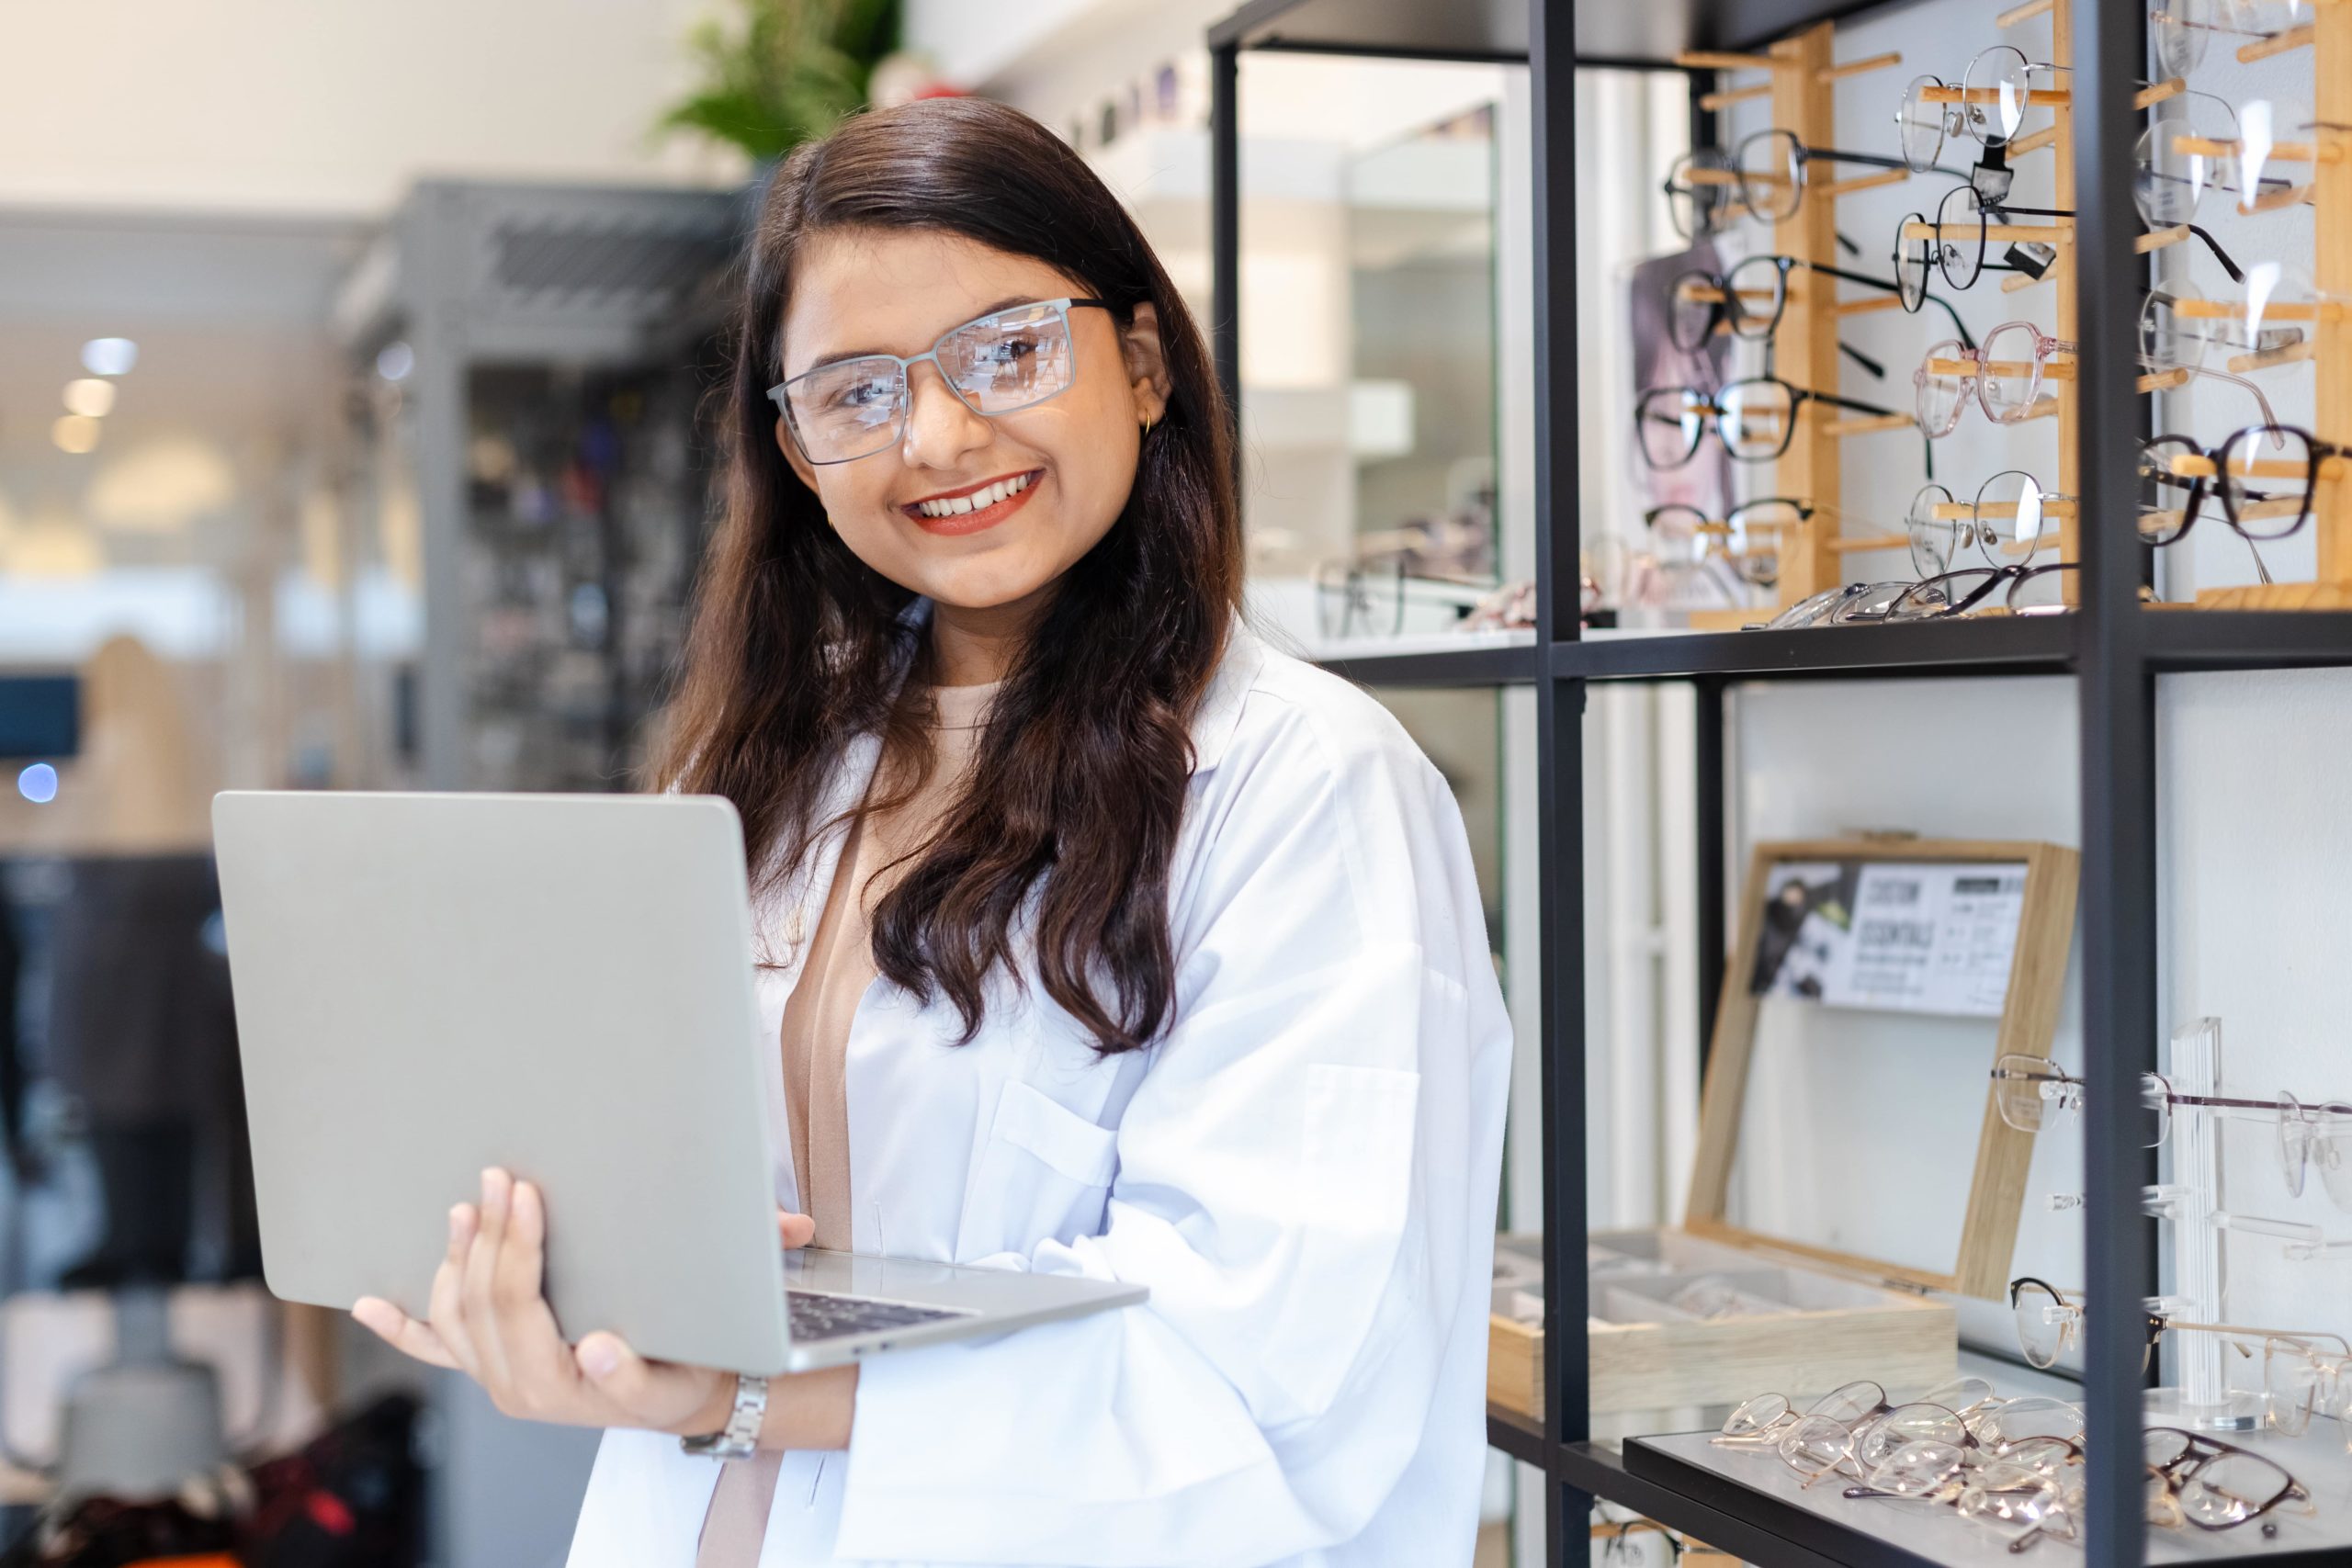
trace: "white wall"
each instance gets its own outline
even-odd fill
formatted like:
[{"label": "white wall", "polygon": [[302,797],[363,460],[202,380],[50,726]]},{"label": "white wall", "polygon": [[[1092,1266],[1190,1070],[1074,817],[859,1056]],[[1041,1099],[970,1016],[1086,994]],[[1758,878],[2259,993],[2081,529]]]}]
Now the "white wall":
[{"label": "white wall", "polygon": [[648,131],[661,109],[685,91],[692,78],[682,39],[708,0],[411,0],[393,6],[316,0],[209,0],[202,6],[156,6],[141,0],[77,0],[72,5],[10,5],[0,59],[0,203],[378,214],[420,173],[723,184],[739,164],[683,140],[656,145]]}]

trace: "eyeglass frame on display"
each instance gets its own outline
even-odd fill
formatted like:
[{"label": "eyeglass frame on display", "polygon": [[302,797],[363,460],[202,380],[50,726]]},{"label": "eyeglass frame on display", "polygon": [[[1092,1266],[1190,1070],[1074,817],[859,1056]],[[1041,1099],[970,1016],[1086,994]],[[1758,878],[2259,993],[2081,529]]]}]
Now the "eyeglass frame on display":
[{"label": "eyeglass frame on display", "polygon": [[[2032,62],[2012,46],[1996,44],[1979,51],[1971,61],[1958,89],[1933,73],[1922,73],[1908,84],[1895,111],[1899,144],[1905,146],[1904,165],[1915,173],[1937,172],[1944,141],[1961,136],[1989,151],[2004,148],[2014,139],[2014,131],[2002,132],[1996,139],[1980,135],[1967,124],[1969,102],[1967,83],[1973,80],[1977,63],[1989,55],[2005,50],[2018,56],[2029,73],[2034,70],[2066,71],[2071,69],[2048,62]],[[1914,95],[1929,86],[1943,91],[1961,91],[1963,98],[1951,103],[1929,105],[1923,96],[1918,106],[1940,109],[1936,121],[1937,145],[1925,163],[1910,160],[1908,142],[1899,129],[1916,121],[1906,119],[1906,111],[1913,106]],[[2030,81],[2025,103],[2018,107],[2019,118],[2033,106]]]},{"label": "eyeglass frame on display", "polygon": [[[1903,158],[1808,145],[1792,131],[1781,127],[1758,130],[1743,138],[1731,154],[1732,171],[1738,178],[1741,201],[1749,215],[1783,222],[1802,209],[1804,192],[1811,183],[1804,171],[1813,163],[1851,164],[1878,169],[1914,172]],[[1788,172],[1784,176],[1772,170],[1750,170],[1747,155],[1751,148],[1783,138],[1789,151],[1782,156]],[[1785,210],[1758,201],[1750,185],[1751,179],[1770,179],[1788,186],[1795,195]],[[1950,175],[1959,171],[1941,170]]]},{"label": "eyeglass frame on display", "polygon": [[[2175,476],[2196,479],[2184,512],[2183,534],[2192,525],[2212,480],[2226,476],[2232,448],[2246,438],[2270,434],[2275,448],[2285,449],[2285,437],[2293,436],[2304,443],[2307,459],[2303,466],[2303,481],[2294,522],[2275,533],[2248,531],[2239,502],[2227,485],[2218,487],[2224,515],[2231,526],[2250,541],[2271,542],[2294,536],[2312,517],[2313,493],[2326,477],[2329,463],[2352,460],[2352,446],[2324,441],[2302,427],[2274,422],[2242,427],[2219,445],[2197,456],[2211,472],[2184,473],[2176,466]],[[2286,465],[2290,459],[2239,458],[2247,467],[2244,478],[2250,479],[2268,477],[2258,467],[2267,461],[2275,466]],[[2284,498],[2265,495],[2255,504],[2263,505]]]},{"label": "eyeglass frame on display", "polygon": [[[2143,485],[2153,479],[2164,485],[2190,491],[2192,505],[2178,509],[2179,525],[2161,537],[2151,536],[2147,518],[2170,513],[2172,509],[2149,507],[2143,501],[2140,508],[2138,533],[2142,544],[2151,548],[2164,548],[2178,543],[2188,536],[2197,519],[2202,479],[2176,475],[2168,463],[2152,463],[2154,450],[2167,443],[2178,443],[2182,449],[2177,456],[2207,456],[2193,437],[2177,434],[2164,434],[2143,438],[2140,449],[2140,477]],[[2259,581],[2268,585],[2273,580],[2259,548],[2259,541],[2231,525],[2231,532],[2245,546],[2256,567]]]},{"label": "eyeglass frame on display", "polygon": [[[2348,1451],[2352,1447],[2352,1343],[2331,1332],[2276,1333],[2266,1336],[2262,1347],[2265,1388],[2272,1427],[2292,1437],[2307,1432],[2312,1416],[2318,1413],[2319,1378],[2315,1378],[2302,1404],[2301,1416],[2291,1427],[2278,1418],[2282,1404],[2278,1391],[2272,1383],[2271,1366],[2278,1345],[2293,1345],[2306,1362],[2319,1371],[2336,1391],[2329,1415],[2346,1426],[2345,1440]],[[2324,1360],[2314,1341],[2330,1338],[2339,1348]]]},{"label": "eyeglass frame on display", "polygon": [[[2024,207],[1988,199],[1971,184],[1950,188],[1939,200],[1934,220],[1915,210],[1898,223],[1894,258],[1899,299],[1907,312],[1915,313],[1927,297],[1926,273],[1932,265],[1953,292],[1968,292],[1986,270],[2017,272],[2041,279],[2055,263],[2055,242],[2010,239],[2001,263],[1984,260],[1993,216],[2021,215],[2072,221],[2075,215],[2072,209],[2050,209]],[[1961,247],[1948,244],[1945,231],[1957,228],[1957,220],[1947,220],[1943,210],[1953,197],[1965,195],[1975,202],[1979,231],[1974,263],[1965,282],[1953,276],[1953,259]],[[1912,291],[1905,283],[1905,244],[1917,244],[1930,259],[1922,263],[1918,302],[1914,304]],[[1914,241],[1905,240],[1905,231],[1916,223],[1931,229],[1931,234]],[[2059,240],[2068,237],[2070,231],[2052,225],[2049,231]],[[2038,244],[2052,252],[2047,258],[2034,254],[2030,247]]]},{"label": "eyeglass frame on display", "polygon": [[[1883,406],[1797,387],[1774,374],[1729,380],[1711,393],[1685,384],[1646,389],[1638,397],[1634,412],[1636,445],[1645,465],[1658,472],[1682,468],[1696,456],[1703,435],[1712,428],[1733,460],[1751,463],[1778,461],[1791,447],[1804,404],[1814,400],[1859,413],[1887,417],[1896,412]],[[1776,385],[1789,393],[1788,418],[1776,448],[1770,452],[1749,456],[1736,450],[1721,424],[1730,412],[1718,400],[1741,387]],[[1642,440],[1644,412],[1651,398],[1678,392],[1706,400],[1703,408],[1683,412],[1699,415],[1699,423],[1681,458],[1661,465],[1652,459],[1646,443]],[[1679,426],[1683,420],[1679,416],[1672,423]]]},{"label": "eyeglass frame on display", "polygon": [[[2030,321],[2012,320],[1986,333],[1983,348],[1971,347],[1953,339],[1939,340],[1927,350],[1914,374],[1916,412],[1920,430],[1931,440],[1946,437],[1957,429],[1972,387],[1975,391],[1978,405],[1992,423],[2017,424],[2034,417],[2047,366],[2053,356],[2067,355],[2066,373],[2072,375],[2073,356],[2080,355],[2079,344],[2041,333]],[[2032,334],[2033,347],[2026,400],[2010,412],[1996,410],[1987,387],[1996,378],[1987,373],[1990,367],[2011,363],[1994,358],[1990,344],[2002,333],[2021,330]],[[1950,416],[1931,423],[1928,415],[1928,388],[1939,379],[1956,382]],[[1968,366],[1958,376],[1932,369],[1939,358]]]},{"label": "eyeglass frame on display", "polygon": [[[1932,502],[1926,518],[1919,515],[1921,504],[1931,491],[1942,494],[1946,505],[1959,506],[1950,489],[1931,479],[1920,486],[1906,510],[1905,526],[1913,562],[1923,581],[1954,571],[1953,559],[1962,546],[1973,544],[1986,566],[1996,569],[2011,564],[2030,564],[2036,552],[2060,540],[2041,530],[2044,518],[2059,514],[2045,509],[2052,503],[2072,508],[2076,498],[2063,493],[2044,491],[2028,469],[2013,468],[1999,470],[1981,482],[1964,520],[1934,518]],[[2007,503],[2019,525],[2030,518],[2031,538],[2025,537],[2023,527],[2013,525],[2006,535],[1985,517],[1986,497],[1994,485],[2013,474],[2023,480],[2017,502]],[[1930,548],[1926,536],[1938,527],[1951,532],[1951,549],[1939,552]],[[2001,560],[2000,554],[2018,556],[2022,548],[2023,561],[2013,563]],[[2030,512],[2025,500],[2029,492],[2034,499]]]},{"label": "eyeglass frame on display", "polygon": [[[846,355],[821,363],[767,389],[766,397],[775,402],[804,458],[818,467],[854,461],[884,452],[902,442],[912,407],[911,367],[929,361],[949,391],[972,413],[990,419],[1036,407],[1069,390],[1077,376],[1075,335],[1070,327],[1069,310],[1091,307],[1117,314],[1118,308],[1105,299],[1070,297],[1002,306],[944,331],[926,352],[908,357],[877,352]],[[1052,390],[1021,404],[993,411],[982,409],[968,397],[938,356],[942,346],[957,335],[1003,316],[1043,309],[1053,310],[1071,349],[1069,377]],[[847,456],[820,458],[811,454],[791,403],[790,389],[817,376],[865,362],[894,365],[898,405],[888,438],[869,449]]]},{"label": "eyeglass frame on display", "polygon": [[[1747,209],[1744,195],[1718,203],[1729,216],[1701,222],[1695,198],[1702,186],[1731,192],[1739,191],[1738,171],[1723,148],[1701,145],[1676,156],[1659,187],[1668,201],[1669,220],[1679,236],[1692,243],[1718,235],[1740,217],[1755,215]],[[1677,186],[1677,175],[1696,164],[1702,153],[1723,161],[1708,167],[1711,173],[1731,175],[1729,180],[1699,182]],[[1838,250],[1849,255],[1860,255],[1860,246],[1841,231],[1832,231]],[[1685,224],[1674,203],[1679,196],[1693,197],[1692,223]]]},{"label": "eyeglass frame on display", "polygon": [[[1657,528],[1661,518],[1669,513],[1689,513],[1695,521],[1691,528],[1691,540],[1721,540],[1720,544],[1709,544],[1686,559],[1703,560],[1718,555],[1737,564],[1749,558],[1743,544],[1749,531],[1778,533],[1799,526],[1820,513],[1837,513],[1836,508],[1819,507],[1808,500],[1786,497],[1756,497],[1728,510],[1722,519],[1708,518],[1702,509],[1682,502],[1669,502],[1652,507],[1642,514],[1642,524],[1653,537],[1667,538]],[[1742,522],[1742,513],[1767,507],[1788,507],[1796,513],[1793,522]],[[1777,564],[1769,577],[1753,575],[1735,564],[1735,574],[1750,586],[1770,588],[1778,581]]]},{"label": "eyeglass frame on display", "polygon": [[[2312,1503],[2310,1490],[2285,1467],[2268,1456],[2181,1427],[2152,1427],[2143,1432],[2143,1460],[2165,1479],[2175,1502],[2179,1506],[2183,1522],[2212,1533],[2260,1521],[2264,1536],[2276,1536],[2276,1522],[2268,1517],[2282,1503],[2300,1493],[2307,1505]],[[2286,1485],[2267,1501],[2238,1516],[2211,1524],[2197,1517],[2187,1505],[2187,1490],[2204,1465],[2223,1457],[2237,1457],[2270,1467],[2285,1479]],[[2165,1432],[2185,1438],[2183,1452],[2165,1463],[2146,1459],[2148,1438]],[[2189,1467],[2185,1474],[2176,1473],[2184,1463]],[[2215,1451],[2199,1454],[2199,1445]]]}]

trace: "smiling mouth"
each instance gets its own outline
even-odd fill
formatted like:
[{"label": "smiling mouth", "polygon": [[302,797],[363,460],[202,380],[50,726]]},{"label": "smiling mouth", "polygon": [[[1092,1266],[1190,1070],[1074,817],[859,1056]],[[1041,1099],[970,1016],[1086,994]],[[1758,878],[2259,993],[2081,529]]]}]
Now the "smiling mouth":
[{"label": "smiling mouth", "polygon": [[1030,470],[994,480],[964,491],[929,498],[907,504],[903,509],[913,516],[928,520],[948,519],[981,511],[1027,491],[1042,475],[1042,470]]}]

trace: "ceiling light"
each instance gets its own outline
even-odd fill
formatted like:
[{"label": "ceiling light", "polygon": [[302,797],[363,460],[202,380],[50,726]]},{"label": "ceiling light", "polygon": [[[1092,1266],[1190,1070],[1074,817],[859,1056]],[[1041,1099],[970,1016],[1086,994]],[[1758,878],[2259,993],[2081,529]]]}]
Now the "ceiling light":
[{"label": "ceiling light", "polygon": [[137,345],[131,340],[117,337],[92,339],[82,346],[82,363],[95,376],[120,376],[130,371],[137,362]]},{"label": "ceiling light", "polygon": [[89,453],[98,443],[101,426],[98,419],[84,413],[69,413],[59,418],[52,423],[52,438],[56,446],[64,452],[78,455]]},{"label": "ceiling light", "polygon": [[73,413],[100,419],[110,412],[116,403],[117,385],[113,381],[94,378],[77,379],[67,383],[63,394],[64,406]]},{"label": "ceiling light", "polygon": [[22,797],[35,804],[47,804],[56,797],[58,784],[58,773],[54,766],[46,762],[36,762],[22,770],[17,778],[17,788]]},{"label": "ceiling light", "polygon": [[397,340],[385,345],[379,353],[376,361],[377,371],[383,379],[394,382],[403,380],[414,367],[414,354],[408,342]]}]

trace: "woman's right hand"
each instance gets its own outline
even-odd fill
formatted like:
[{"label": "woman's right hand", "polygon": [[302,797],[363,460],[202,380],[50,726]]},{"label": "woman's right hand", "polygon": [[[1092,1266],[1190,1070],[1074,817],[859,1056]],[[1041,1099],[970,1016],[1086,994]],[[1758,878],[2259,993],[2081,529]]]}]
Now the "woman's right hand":
[{"label": "woman's right hand", "polygon": [[783,1244],[786,1249],[797,1249],[807,1247],[814,1235],[814,1218],[778,1208],[777,1213]]}]

